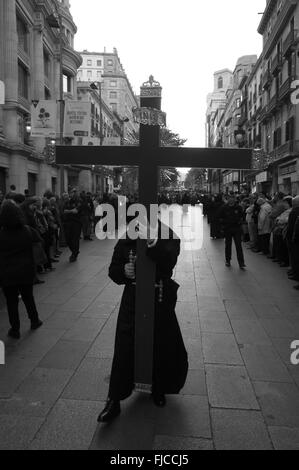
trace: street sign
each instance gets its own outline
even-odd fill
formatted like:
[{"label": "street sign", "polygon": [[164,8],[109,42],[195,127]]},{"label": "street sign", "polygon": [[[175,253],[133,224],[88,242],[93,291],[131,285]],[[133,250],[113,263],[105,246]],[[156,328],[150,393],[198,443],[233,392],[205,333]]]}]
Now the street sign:
[{"label": "street sign", "polygon": [[91,102],[73,101],[65,101],[64,127],[64,137],[70,138],[77,137],[89,137],[91,128]]}]

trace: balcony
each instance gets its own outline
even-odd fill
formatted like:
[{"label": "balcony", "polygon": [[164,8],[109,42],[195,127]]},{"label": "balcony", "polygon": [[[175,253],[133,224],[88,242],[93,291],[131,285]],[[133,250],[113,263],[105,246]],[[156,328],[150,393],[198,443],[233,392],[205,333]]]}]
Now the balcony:
[{"label": "balcony", "polygon": [[279,72],[281,70],[282,64],[282,55],[280,54],[276,54],[272,61],[271,70],[271,74],[274,76],[276,76]]},{"label": "balcony", "polygon": [[286,79],[286,80],[281,86],[279,90],[279,99],[280,101],[284,101],[287,97],[288,98],[292,91],[291,85],[293,81],[293,78],[290,77]]},{"label": "balcony", "polygon": [[297,43],[298,39],[298,30],[291,30],[284,42],[283,45],[283,55],[286,57],[293,51]]},{"label": "balcony", "polygon": [[268,120],[270,116],[269,109],[269,105],[265,105],[262,109],[260,115],[260,122],[262,123]]},{"label": "balcony", "polygon": [[269,104],[268,105],[268,111],[269,113],[273,113],[276,109],[278,105],[278,102],[277,95],[274,95],[270,100]]},{"label": "balcony", "polygon": [[270,159],[269,163],[273,163],[277,161],[282,160],[288,157],[292,157],[299,156],[299,141],[297,140],[292,140],[288,142],[273,150],[270,154]]},{"label": "balcony", "polygon": [[262,81],[262,85],[264,89],[267,89],[270,85],[272,81],[272,77],[270,71],[268,70],[263,74]]}]

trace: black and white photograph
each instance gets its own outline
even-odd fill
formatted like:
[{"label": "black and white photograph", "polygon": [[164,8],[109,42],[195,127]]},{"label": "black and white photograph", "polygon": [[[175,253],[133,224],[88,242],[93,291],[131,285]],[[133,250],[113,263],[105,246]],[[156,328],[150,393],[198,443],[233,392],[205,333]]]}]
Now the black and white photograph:
[{"label": "black and white photograph", "polygon": [[185,0],[113,0],[0,0],[0,451],[98,451],[97,461],[110,467],[125,466],[140,468],[188,467],[202,461],[197,451],[272,451],[299,450],[299,0]]}]

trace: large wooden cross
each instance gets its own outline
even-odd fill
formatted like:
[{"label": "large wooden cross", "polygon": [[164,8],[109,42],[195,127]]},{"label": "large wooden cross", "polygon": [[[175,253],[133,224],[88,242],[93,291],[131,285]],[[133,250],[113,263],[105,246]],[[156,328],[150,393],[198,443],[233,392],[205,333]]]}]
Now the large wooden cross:
[{"label": "large wooden cross", "polygon": [[[139,167],[139,203],[146,206],[149,220],[149,209],[151,204],[157,204],[158,182],[158,174],[159,168],[179,167],[245,170],[251,169],[252,150],[248,149],[202,148],[186,148],[160,147],[160,125],[148,125],[154,123],[141,123],[140,128],[140,146],[100,147],[77,147],[73,146],[57,147],[56,164],[121,166],[126,167],[135,166]],[[154,263],[146,257],[146,240],[138,240],[137,251],[136,315],[135,326],[135,386],[136,390],[150,391],[152,380],[153,342],[155,295],[155,278],[156,272]],[[161,86],[151,78],[141,88],[141,108],[153,109],[159,111],[152,111],[152,115],[158,115],[161,108],[162,90]]]}]

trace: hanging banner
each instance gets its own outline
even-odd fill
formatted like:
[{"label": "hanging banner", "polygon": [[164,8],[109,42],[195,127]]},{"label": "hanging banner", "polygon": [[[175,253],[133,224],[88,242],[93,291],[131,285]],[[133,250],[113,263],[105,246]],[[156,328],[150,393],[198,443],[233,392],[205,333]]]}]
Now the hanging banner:
[{"label": "hanging banner", "polygon": [[65,104],[64,129],[64,137],[72,138],[77,137],[89,137],[91,128],[91,102],[73,101],[66,101]]},{"label": "hanging banner", "polygon": [[56,138],[57,130],[57,101],[44,100],[39,102],[35,105],[34,103],[31,107],[31,137],[47,137]]},{"label": "hanging banner", "polygon": [[142,108],[134,108],[133,110],[133,114],[135,123],[152,126],[155,126],[166,127],[166,113],[156,109],[152,108],[140,107]]},{"label": "hanging banner", "polygon": [[4,105],[5,103],[5,86],[4,82],[0,81],[0,105]]}]

